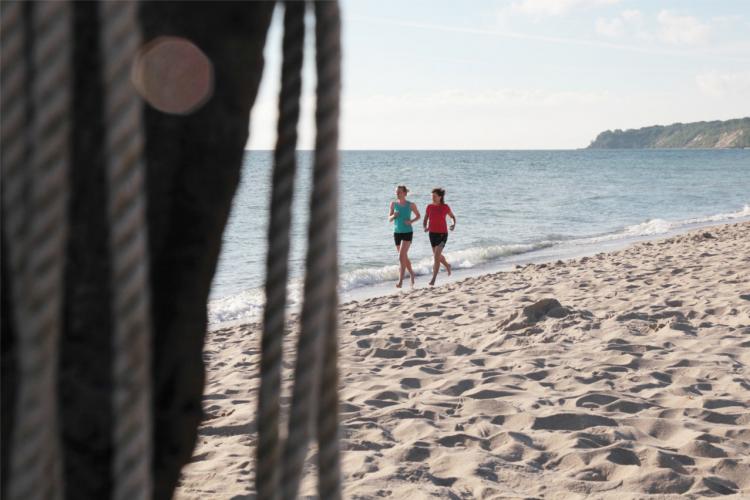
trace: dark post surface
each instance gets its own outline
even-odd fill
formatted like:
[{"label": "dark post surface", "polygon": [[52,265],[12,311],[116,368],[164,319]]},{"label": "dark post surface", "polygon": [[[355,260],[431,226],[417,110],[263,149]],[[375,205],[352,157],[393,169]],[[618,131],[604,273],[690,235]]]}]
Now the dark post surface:
[{"label": "dark post surface", "polygon": [[149,240],[151,263],[154,351],[155,454],[154,459],[155,499],[170,498],[178,480],[181,467],[190,459],[202,413],[201,405],[204,377],[202,351],[207,321],[206,303],[220,250],[222,233],[227,221],[232,199],[239,181],[241,164],[248,135],[250,110],[257,93],[263,66],[262,54],[274,4],[249,2],[205,3],[181,2],[145,2],[140,9],[145,42],[163,34],[184,37],[199,47],[214,65],[214,95],[197,111],[187,116],[167,115],[149,107],[145,114]]},{"label": "dark post surface", "polygon": [[106,498],[113,487],[111,470],[112,448],[112,340],[113,330],[109,305],[110,295],[109,234],[107,212],[107,183],[104,156],[104,92],[101,73],[101,50],[99,40],[99,4],[91,2],[74,3],[73,92],[72,112],[73,126],[71,169],[69,173],[70,191],[69,203],[70,225],[66,258],[64,324],[60,345],[60,417],[66,498]]},{"label": "dark post surface", "polygon": [[[182,467],[190,460],[202,414],[201,406],[204,378],[202,351],[207,322],[206,304],[221,245],[222,235],[239,179],[251,109],[257,93],[263,67],[263,49],[274,6],[274,2],[144,2],[139,13],[145,42],[163,34],[187,38],[207,55],[214,67],[214,95],[198,110],[187,116],[167,115],[148,107],[144,115],[147,210],[153,316],[154,478],[154,499],[171,499]],[[112,365],[111,274],[108,249],[107,188],[104,152],[104,101],[98,3],[83,2],[74,4],[73,90],[70,186],[70,223],[65,276],[64,322],[60,347],[60,419],[67,499],[108,499],[112,493]],[[7,241],[2,240],[2,489],[6,487],[8,455],[17,387],[16,344],[11,317],[12,307],[6,257]]]}]

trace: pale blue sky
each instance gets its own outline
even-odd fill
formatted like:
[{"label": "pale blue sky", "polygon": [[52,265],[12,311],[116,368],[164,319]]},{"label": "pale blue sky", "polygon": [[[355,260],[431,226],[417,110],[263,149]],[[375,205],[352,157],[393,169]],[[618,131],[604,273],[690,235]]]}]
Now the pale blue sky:
[{"label": "pale blue sky", "polygon": [[[750,116],[750,0],[509,0],[505,1],[343,0],[344,56],[341,149],[548,149],[585,147],[601,130]],[[267,62],[259,99],[252,117],[250,149],[272,149],[274,142],[280,55],[280,15],[277,11],[266,50]],[[313,146],[312,109],[314,72],[310,63],[305,71],[306,88],[301,129],[301,149]],[[310,46],[308,62],[312,63],[313,51]]]}]

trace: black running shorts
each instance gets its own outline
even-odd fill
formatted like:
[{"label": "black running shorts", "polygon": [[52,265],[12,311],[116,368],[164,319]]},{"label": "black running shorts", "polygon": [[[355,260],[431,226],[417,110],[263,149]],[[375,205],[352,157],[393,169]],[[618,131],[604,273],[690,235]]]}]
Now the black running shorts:
[{"label": "black running shorts", "polygon": [[407,241],[411,242],[413,237],[413,232],[406,232],[402,233],[394,233],[394,237],[395,245],[399,247],[402,241]]},{"label": "black running shorts", "polygon": [[439,233],[429,232],[430,243],[433,248],[438,246],[442,246],[444,247],[447,242],[448,237],[448,233]]}]

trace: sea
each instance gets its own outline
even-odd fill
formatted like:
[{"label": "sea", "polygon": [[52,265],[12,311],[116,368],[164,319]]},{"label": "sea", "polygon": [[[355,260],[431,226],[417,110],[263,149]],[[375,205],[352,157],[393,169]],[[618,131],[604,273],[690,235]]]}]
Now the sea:
[{"label": "sea", "polygon": [[[437,284],[507,269],[532,262],[551,261],[621,248],[636,241],[667,236],[702,226],[750,220],[750,150],[729,150],[398,151],[340,151],[339,251],[340,291],[343,302],[394,292],[398,271],[392,224],[388,222],[388,209],[397,185],[404,184],[410,189],[408,197],[423,214],[435,187],[446,189],[446,199],[457,218],[456,228],[450,235],[444,252],[455,271],[449,279],[442,271]],[[267,151],[245,151],[241,182],[236,193],[209,299],[209,328],[259,320],[264,302],[263,288],[273,152]],[[311,182],[312,152],[300,150],[292,219],[289,298],[290,312],[299,308],[305,253]],[[427,286],[432,265],[431,248],[419,221],[410,253],[419,288]]]}]

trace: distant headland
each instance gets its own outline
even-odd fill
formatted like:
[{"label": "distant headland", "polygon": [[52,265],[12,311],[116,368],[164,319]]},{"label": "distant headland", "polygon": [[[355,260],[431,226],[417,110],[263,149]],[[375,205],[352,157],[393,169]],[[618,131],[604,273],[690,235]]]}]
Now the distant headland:
[{"label": "distant headland", "polygon": [[607,131],[601,133],[589,144],[588,149],[639,149],[662,148],[750,148],[750,117],[721,121],[706,121],[690,123],[677,123],[666,126],[653,126],[636,129]]}]

